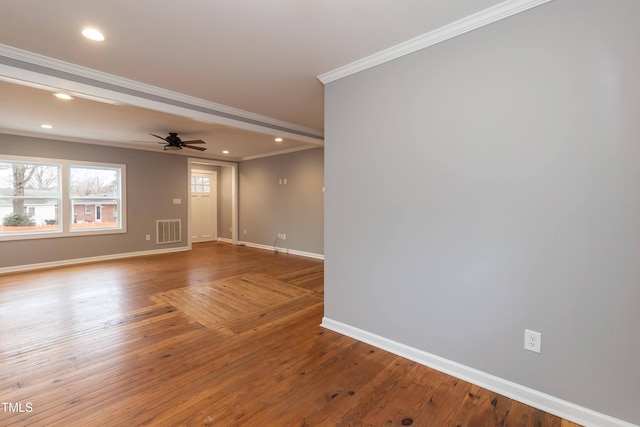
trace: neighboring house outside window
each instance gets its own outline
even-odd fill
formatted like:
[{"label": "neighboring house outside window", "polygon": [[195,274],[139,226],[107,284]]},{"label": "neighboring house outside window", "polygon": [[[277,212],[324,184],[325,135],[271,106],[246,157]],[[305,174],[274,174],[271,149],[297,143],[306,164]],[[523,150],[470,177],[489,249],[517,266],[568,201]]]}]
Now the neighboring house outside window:
[{"label": "neighboring house outside window", "polygon": [[[96,222],[96,221],[105,222],[114,221],[117,217],[117,204],[112,201],[106,201],[97,205],[95,204],[84,204],[86,205],[78,204],[74,205],[74,222],[78,224]],[[100,219],[95,217],[99,207]]]}]

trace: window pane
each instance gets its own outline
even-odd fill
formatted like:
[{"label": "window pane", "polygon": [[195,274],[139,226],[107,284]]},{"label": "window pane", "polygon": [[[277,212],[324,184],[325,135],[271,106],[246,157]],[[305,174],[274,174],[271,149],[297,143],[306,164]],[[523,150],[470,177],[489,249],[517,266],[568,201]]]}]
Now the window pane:
[{"label": "window pane", "polygon": [[14,161],[0,161],[0,236],[10,234],[26,234],[47,231],[59,231],[58,210],[60,195],[60,166],[48,164]]},{"label": "window pane", "polygon": [[17,233],[24,234],[36,232],[56,231],[60,231],[59,217],[59,203],[58,199],[30,198],[22,198],[14,201],[23,204],[23,212],[14,212],[12,206],[6,206],[4,199],[0,201],[0,216],[2,216],[2,222],[0,225],[0,235]]},{"label": "window pane", "polygon": [[99,228],[120,228],[120,224],[118,214],[120,207],[119,201],[115,199],[94,199],[85,198],[81,199],[72,199],[73,222],[71,226],[71,230],[83,230]]},{"label": "window pane", "polygon": [[81,197],[113,197],[119,194],[118,170],[107,168],[90,168],[72,167],[70,170],[70,197],[74,198]]},{"label": "window pane", "polygon": [[57,165],[53,165],[33,163],[11,162],[0,162],[0,188],[11,188],[18,192],[22,189],[26,190],[53,191],[58,195],[59,185],[59,173],[60,167]]}]

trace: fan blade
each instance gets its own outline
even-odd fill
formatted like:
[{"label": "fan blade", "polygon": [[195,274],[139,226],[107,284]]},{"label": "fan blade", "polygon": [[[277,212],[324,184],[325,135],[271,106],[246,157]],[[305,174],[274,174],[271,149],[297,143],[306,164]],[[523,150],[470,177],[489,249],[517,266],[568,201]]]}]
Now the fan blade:
[{"label": "fan blade", "polygon": [[192,146],[184,144],[182,144],[182,146],[188,148],[197,150],[201,151],[205,151],[207,149],[205,148],[196,146]]},{"label": "fan blade", "polygon": [[166,138],[153,134],[150,134],[150,135],[163,140],[164,141],[166,141]]},{"label": "fan blade", "polygon": [[191,140],[189,141],[182,141],[182,143],[191,144],[203,144],[207,143],[201,140]]}]

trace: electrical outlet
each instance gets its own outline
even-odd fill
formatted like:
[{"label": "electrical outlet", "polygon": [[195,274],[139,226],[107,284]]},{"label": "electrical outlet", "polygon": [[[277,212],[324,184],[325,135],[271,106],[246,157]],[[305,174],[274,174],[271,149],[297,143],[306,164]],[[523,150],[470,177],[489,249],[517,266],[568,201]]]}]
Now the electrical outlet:
[{"label": "electrical outlet", "polygon": [[147,241],[150,241],[151,237],[150,234],[146,234],[146,236],[145,236]]},{"label": "electrical outlet", "polygon": [[281,237],[282,240],[286,240],[286,234],[282,234]]},{"label": "electrical outlet", "polygon": [[525,329],[524,344],[524,348],[527,350],[532,351],[537,353],[541,353],[541,333]]}]

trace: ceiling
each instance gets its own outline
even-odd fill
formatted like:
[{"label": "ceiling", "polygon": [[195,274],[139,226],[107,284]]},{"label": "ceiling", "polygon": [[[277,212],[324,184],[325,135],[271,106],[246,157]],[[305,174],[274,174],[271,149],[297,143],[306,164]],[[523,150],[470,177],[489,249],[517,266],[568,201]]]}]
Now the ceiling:
[{"label": "ceiling", "polygon": [[[151,133],[162,135],[177,131],[183,139],[203,139],[207,152],[184,150],[172,152],[219,159],[242,160],[314,147],[323,146],[323,85],[317,77],[501,3],[495,0],[262,0],[258,1],[184,0],[177,2],[150,0],[55,0],[1,0],[0,13],[0,132],[151,150],[163,150]],[[80,30],[93,25],[105,33],[106,41],[99,43],[81,37]],[[72,101],[62,101],[52,96],[52,92],[61,89],[75,96]],[[48,130],[39,128],[45,122],[54,126]],[[283,142],[274,142],[279,135]]]}]

